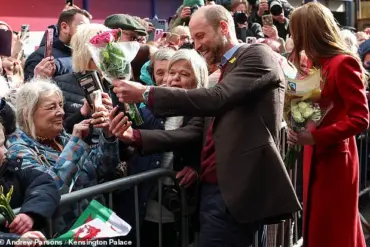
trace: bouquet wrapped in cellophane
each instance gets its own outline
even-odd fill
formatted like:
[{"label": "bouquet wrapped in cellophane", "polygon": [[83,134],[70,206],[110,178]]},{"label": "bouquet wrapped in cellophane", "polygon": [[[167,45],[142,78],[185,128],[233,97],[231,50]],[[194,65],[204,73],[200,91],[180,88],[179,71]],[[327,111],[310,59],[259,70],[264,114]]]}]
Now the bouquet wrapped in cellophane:
[{"label": "bouquet wrapped in cellophane", "polygon": [[[309,122],[312,121],[317,127],[322,121],[322,120],[332,107],[331,105],[324,106],[319,104],[321,93],[321,85],[322,81],[321,70],[315,69],[311,69],[306,76],[302,77],[297,75],[293,78],[286,77],[286,89],[284,111],[284,118],[289,128],[296,132],[300,132],[307,129]],[[287,169],[291,169],[295,164],[302,149],[302,146],[298,145],[289,145],[284,161]]]},{"label": "bouquet wrapped in cellophane", "polygon": [[[122,32],[121,28],[100,33],[93,37],[88,44],[89,50],[95,63],[102,72],[105,78],[110,82],[114,79],[121,79],[130,80],[131,76],[131,63],[140,49],[140,44],[137,42],[121,42],[120,39]],[[130,104],[124,103],[124,110],[128,113],[129,117],[137,126],[141,125],[143,121],[136,105],[137,104]]]}]

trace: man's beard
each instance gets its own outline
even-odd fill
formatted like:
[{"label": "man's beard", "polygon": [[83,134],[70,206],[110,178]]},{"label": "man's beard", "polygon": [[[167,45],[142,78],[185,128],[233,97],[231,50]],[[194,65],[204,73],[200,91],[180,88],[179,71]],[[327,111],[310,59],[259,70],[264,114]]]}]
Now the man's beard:
[{"label": "man's beard", "polygon": [[218,37],[220,38],[216,38],[214,43],[212,48],[211,46],[210,48],[210,52],[208,52],[212,55],[208,58],[206,58],[206,61],[208,65],[219,64],[221,61],[221,59],[224,54],[224,42],[222,37]]}]

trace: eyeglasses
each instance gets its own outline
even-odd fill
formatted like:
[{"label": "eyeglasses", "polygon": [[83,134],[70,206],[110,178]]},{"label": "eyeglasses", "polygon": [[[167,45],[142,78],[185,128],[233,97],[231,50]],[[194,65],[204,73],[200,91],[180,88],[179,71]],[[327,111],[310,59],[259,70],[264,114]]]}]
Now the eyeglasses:
[{"label": "eyeglasses", "polygon": [[133,33],[126,31],[122,31],[122,35],[124,38],[124,40],[131,41],[138,41],[138,42],[142,40],[144,38],[139,36],[138,36]]}]

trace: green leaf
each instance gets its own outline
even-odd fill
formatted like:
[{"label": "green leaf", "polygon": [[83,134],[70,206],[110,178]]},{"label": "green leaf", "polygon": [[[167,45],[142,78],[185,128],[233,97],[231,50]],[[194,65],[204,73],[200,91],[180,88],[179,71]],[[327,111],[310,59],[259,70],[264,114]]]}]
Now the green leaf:
[{"label": "green leaf", "polygon": [[6,199],[7,203],[10,203],[12,194],[13,192],[13,185],[12,185],[8,193],[7,192]]}]

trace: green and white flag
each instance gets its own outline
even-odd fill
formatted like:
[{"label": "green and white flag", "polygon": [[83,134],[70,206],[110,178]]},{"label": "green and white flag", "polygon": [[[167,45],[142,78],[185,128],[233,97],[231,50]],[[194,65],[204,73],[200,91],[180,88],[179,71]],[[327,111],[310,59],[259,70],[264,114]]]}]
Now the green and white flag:
[{"label": "green and white flag", "polygon": [[84,241],[105,238],[109,238],[121,236],[125,236],[131,231],[131,226],[119,217],[110,209],[105,207],[101,204],[95,200],[93,200],[76,221],[74,225],[71,228],[71,230],[57,238],[53,241],[66,241],[70,240],[79,241]]}]

